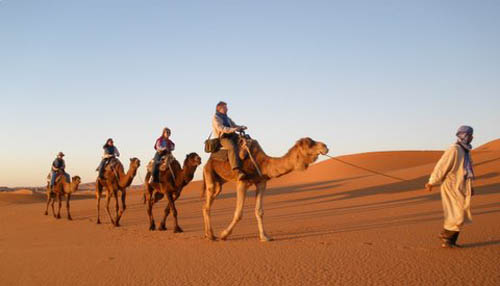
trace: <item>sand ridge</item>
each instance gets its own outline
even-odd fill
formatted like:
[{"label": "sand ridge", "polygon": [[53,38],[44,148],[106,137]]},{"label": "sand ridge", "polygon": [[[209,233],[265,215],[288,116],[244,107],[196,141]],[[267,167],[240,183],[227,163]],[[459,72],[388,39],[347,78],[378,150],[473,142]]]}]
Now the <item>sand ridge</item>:
[{"label": "sand ridge", "polygon": [[[431,194],[422,188],[442,151],[406,151],[363,153],[338,157],[345,161],[405,179],[400,181],[377,175],[331,160],[322,161],[303,172],[295,172],[270,182],[264,202],[266,229],[276,240],[268,244],[259,242],[254,210],[253,189],[249,190],[243,218],[227,241],[210,242],[203,239],[203,225],[200,194],[201,183],[197,181],[187,186],[178,202],[179,222],[186,233],[174,235],[170,218],[165,232],[149,232],[146,212],[140,187],[129,191],[128,204],[120,229],[112,227],[106,215],[102,215],[103,225],[95,225],[95,201],[92,191],[75,192],[72,208],[73,221],[66,221],[64,208],[61,221],[42,214],[45,206],[43,194],[0,193],[0,279],[3,285],[239,285],[371,285],[375,284],[434,285],[456,284],[461,285],[500,285],[500,139],[473,150],[477,178],[475,185],[477,194],[473,199],[473,224],[467,225],[460,239],[465,248],[457,251],[440,249],[437,234],[441,228],[442,214],[438,188]],[[228,184],[214,204],[212,215],[214,229],[217,235],[231,220],[235,204],[234,185]],[[155,217],[159,219],[167,202],[161,202],[155,209]]]}]

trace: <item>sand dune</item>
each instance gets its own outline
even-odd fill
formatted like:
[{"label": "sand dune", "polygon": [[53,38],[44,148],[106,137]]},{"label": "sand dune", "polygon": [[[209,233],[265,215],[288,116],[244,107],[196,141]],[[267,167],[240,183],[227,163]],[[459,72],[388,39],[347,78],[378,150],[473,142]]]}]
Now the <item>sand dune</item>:
[{"label": "sand dune", "polygon": [[[460,239],[465,248],[458,250],[440,250],[437,234],[441,230],[442,216],[439,190],[429,194],[422,188],[441,153],[437,151],[406,151],[365,153],[338,157],[337,159],[400,178],[404,181],[373,174],[332,159],[311,166],[307,171],[292,173],[270,182],[265,201],[265,223],[269,234],[276,239],[272,243],[260,243],[257,238],[257,227],[253,212],[253,190],[249,191],[243,219],[227,242],[210,242],[203,239],[203,224],[201,212],[200,182],[193,182],[185,190],[178,204],[180,224],[186,232],[175,235],[170,228],[167,232],[150,232],[141,192],[136,189],[129,192],[127,209],[121,228],[112,228],[104,212],[104,225],[95,225],[95,201],[91,192],[76,193],[72,206],[73,221],[66,221],[63,209],[63,219],[57,220],[50,216],[43,216],[44,195],[0,193],[0,280],[3,285],[280,285],[443,285],[447,284],[470,285],[500,285],[500,139],[473,150],[477,179],[475,183],[477,195],[473,199],[474,223],[467,226]],[[235,202],[234,186],[228,184],[214,205],[213,224],[216,231],[221,231],[231,221]],[[165,201],[155,208],[155,217],[160,220]]]}]

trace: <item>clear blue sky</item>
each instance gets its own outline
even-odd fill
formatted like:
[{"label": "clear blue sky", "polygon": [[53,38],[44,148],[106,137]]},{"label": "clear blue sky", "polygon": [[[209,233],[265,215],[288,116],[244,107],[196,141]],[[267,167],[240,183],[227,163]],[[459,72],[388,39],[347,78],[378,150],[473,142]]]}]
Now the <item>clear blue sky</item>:
[{"label": "clear blue sky", "polygon": [[105,138],[113,137],[122,154],[122,162],[133,156],[140,157],[144,166],[154,153],[153,144],[164,126],[170,127],[177,145],[176,156],[182,160],[187,152],[196,151],[206,161],[202,143],[210,131],[210,118],[218,100],[229,102],[229,115],[238,123],[245,124],[270,155],[281,155],[300,137],[309,136],[328,144],[334,155],[382,150],[426,149],[444,149],[453,141],[455,129],[462,124],[469,124],[476,128],[475,146],[500,137],[500,1],[184,1],[70,0],[49,1],[0,0],[0,145],[0,186],[43,185],[52,160],[58,151],[66,152],[67,170],[73,175],[79,174],[85,182],[94,181]]}]

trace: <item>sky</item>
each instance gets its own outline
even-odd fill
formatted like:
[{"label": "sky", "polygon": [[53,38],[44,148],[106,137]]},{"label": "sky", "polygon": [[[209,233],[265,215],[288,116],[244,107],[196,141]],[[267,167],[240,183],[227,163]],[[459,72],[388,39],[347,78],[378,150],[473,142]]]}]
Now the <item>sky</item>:
[{"label": "sky", "polygon": [[146,164],[154,154],[153,144],[164,126],[170,127],[177,147],[174,154],[181,162],[187,153],[197,152],[205,163],[208,157],[203,151],[203,143],[211,130],[211,119],[217,102],[222,100],[228,103],[230,117],[238,123],[248,126],[251,136],[257,139],[269,155],[281,157],[299,138],[307,136],[326,143],[334,156],[363,152],[393,150],[442,150],[455,141],[454,135],[458,125],[467,124],[475,127],[475,146],[500,138],[500,1],[292,1],[246,1],[240,0],[214,1],[44,0],[0,0],[0,186],[42,186],[57,152],[64,151],[68,172],[72,175],[80,175],[85,183],[94,181],[104,142],[111,136],[122,154],[121,159],[127,166],[129,157],[140,157],[142,165],[134,184],[142,183]]}]

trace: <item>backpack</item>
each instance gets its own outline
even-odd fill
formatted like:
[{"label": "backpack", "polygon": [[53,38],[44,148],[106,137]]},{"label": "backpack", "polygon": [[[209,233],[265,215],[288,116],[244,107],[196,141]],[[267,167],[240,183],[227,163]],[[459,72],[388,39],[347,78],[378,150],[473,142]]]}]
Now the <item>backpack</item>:
[{"label": "backpack", "polygon": [[209,136],[206,141],[205,139],[205,144],[204,149],[206,153],[213,153],[219,151],[219,150],[221,147],[221,146],[219,138],[210,138],[212,134],[211,132]]}]

